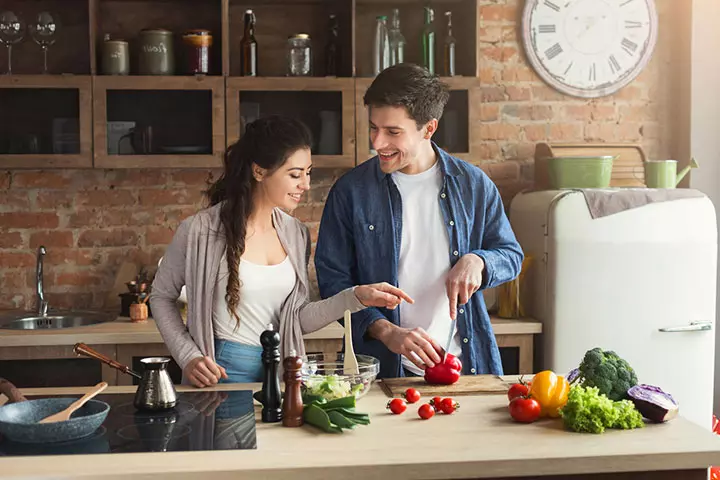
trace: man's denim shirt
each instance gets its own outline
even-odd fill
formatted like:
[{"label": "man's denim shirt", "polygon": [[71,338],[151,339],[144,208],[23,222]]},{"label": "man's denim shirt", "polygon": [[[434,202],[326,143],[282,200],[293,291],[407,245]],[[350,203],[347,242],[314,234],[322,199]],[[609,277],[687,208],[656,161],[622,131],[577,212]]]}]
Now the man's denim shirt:
[{"label": "man's denim shirt", "polygon": [[[511,228],[496,186],[481,169],[448,154],[433,143],[443,176],[443,185],[438,199],[450,242],[448,257],[452,267],[464,255],[470,253],[480,256],[486,262],[481,288],[466,305],[458,306],[457,327],[461,341],[463,374],[503,374],[501,359],[481,290],[494,287],[513,279],[519,274],[524,255]],[[330,190],[323,212],[315,256],[315,262],[321,297],[327,298],[351,286],[383,282],[398,286],[398,268],[402,230],[402,203],[400,193],[391,176],[382,172],[376,156],[343,175]],[[399,327],[402,304],[398,309],[368,308],[352,315],[352,332],[355,353],[373,356],[380,361],[380,379],[404,376],[400,355],[392,353],[382,342],[369,336],[367,329],[375,321],[383,317]],[[422,257],[413,261],[423,262]]]}]

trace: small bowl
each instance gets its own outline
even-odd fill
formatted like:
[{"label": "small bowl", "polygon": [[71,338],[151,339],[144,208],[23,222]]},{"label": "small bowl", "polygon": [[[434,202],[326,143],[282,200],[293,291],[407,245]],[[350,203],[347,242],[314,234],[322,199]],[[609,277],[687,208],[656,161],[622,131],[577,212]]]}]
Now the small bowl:
[{"label": "small bowl", "polygon": [[[303,386],[307,388],[307,386],[317,380],[321,381],[323,376],[333,376],[338,377],[337,380],[343,382],[348,382],[350,391],[355,393],[356,398],[361,398],[369,391],[379,372],[380,368],[379,360],[371,356],[363,355],[356,355],[358,366],[359,374],[346,374],[344,371],[344,356],[342,353],[337,355],[337,359],[325,358],[325,354],[310,354],[303,357],[303,365],[301,370]],[[338,396],[332,392],[319,393],[329,400]]]}]

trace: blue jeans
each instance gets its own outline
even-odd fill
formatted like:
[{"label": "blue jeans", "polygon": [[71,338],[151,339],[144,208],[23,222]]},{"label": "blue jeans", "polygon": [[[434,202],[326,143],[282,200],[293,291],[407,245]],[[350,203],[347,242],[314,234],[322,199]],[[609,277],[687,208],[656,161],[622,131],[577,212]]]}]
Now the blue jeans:
[{"label": "blue jeans", "polygon": [[228,378],[220,380],[220,383],[245,383],[262,382],[263,378],[264,370],[261,357],[263,349],[261,346],[251,346],[225,340],[215,339],[215,359],[217,364],[225,368]]}]

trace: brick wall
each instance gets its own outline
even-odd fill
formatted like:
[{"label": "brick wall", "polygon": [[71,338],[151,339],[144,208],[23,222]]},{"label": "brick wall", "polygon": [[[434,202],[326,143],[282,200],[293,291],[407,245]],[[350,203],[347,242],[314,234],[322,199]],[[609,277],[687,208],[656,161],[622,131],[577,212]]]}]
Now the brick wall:
[{"label": "brick wall", "polygon": [[[205,204],[201,194],[206,182],[217,177],[218,171],[154,170],[0,171],[0,308],[31,308],[34,304],[34,280],[35,250],[41,243],[47,247],[45,283],[51,305],[81,308],[104,306],[106,293],[112,286],[117,268],[124,259],[155,266],[180,221]],[[482,166],[500,188],[506,203],[520,190],[531,184],[533,147],[537,141],[574,142],[640,142],[652,158],[670,158],[674,153],[673,59],[679,54],[674,47],[672,21],[674,12],[684,4],[675,0],[656,0],[660,13],[660,35],[657,50],[650,65],[637,81],[612,97],[596,100],[582,100],[564,96],[547,87],[532,71],[525,59],[517,37],[520,0],[481,0],[479,45],[482,55],[483,104],[472,106],[481,110],[482,124],[477,126],[483,141],[481,154]],[[327,190],[342,171],[316,170],[313,177],[313,191],[295,214],[310,225],[315,236]]]}]

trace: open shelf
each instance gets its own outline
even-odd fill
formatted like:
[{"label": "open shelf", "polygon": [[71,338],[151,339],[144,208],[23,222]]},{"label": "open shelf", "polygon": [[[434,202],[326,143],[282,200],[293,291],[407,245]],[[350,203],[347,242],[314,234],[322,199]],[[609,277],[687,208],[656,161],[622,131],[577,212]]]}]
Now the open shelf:
[{"label": "open shelf", "polygon": [[[172,32],[172,45],[166,46],[173,51],[174,75],[192,75],[186,68],[186,48],[182,40],[182,34],[189,30],[202,29],[211,31],[213,42],[210,52],[210,75],[223,75],[222,22],[222,0],[90,0],[97,3],[97,13],[95,25],[96,39],[97,63],[99,67],[103,40],[106,33],[112,40],[126,40],[129,44],[130,66],[130,75],[139,75],[138,64],[139,51],[143,47],[139,34],[144,29],[163,29]],[[97,73],[104,73],[98,68]]]},{"label": "open shelf", "polygon": [[13,75],[0,77],[0,168],[84,168],[92,166],[92,119],[91,100],[92,82],[90,76],[56,76],[50,75],[34,76]]},{"label": "open shelf", "polygon": [[95,100],[94,116],[95,166],[104,168],[171,167],[208,167],[221,165],[224,148],[224,124],[223,79],[219,77],[163,77],[161,82],[155,77],[96,77],[94,90]]},{"label": "open shelf", "polygon": [[244,130],[245,124],[263,115],[282,114],[293,116],[304,121],[312,131],[314,143],[313,148],[313,163],[317,166],[351,167],[355,165],[354,127],[354,80],[350,78],[314,78],[310,77],[296,78],[264,78],[239,77],[227,79],[227,140],[229,145],[237,141]]},{"label": "open shelf", "polygon": [[[90,59],[89,14],[88,0],[3,0],[0,4],[0,11],[11,11],[20,16],[25,25],[25,33],[21,41],[12,47],[12,74],[31,75],[43,73],[43,52],[39,44],[34,41],[28,26],[33,23],[40,12],[49,12],[56,23],[55,33],[52,37],[55,43],[48,47],[48,74],[64,74],[87,75],[91,74]],[[0,73],[7,72],[7,49],[3,47],[0,51]]]},{"label": "open shelf", "polygon": [[[398,8],[400,17],[400,30],[406,40],[405,61],[421,65],[421,35],[424,25],[424,2],[413,0],[403,0],[390,2],[375,0],[356,0],[356,32],[355,51],[356,73],[357,77],[369,77],[373,75],[373,41],[377,15],[386,15],[390,26],[393,8]],[[477,69],[477,45],[478,9],[476,0],[447,0],[443,1],[433,0],[430,4],[434,10],[434,20],[436,43],[435,55],[436,75],[443,75],[444,52],[443,47],[447,29],[446,11],[452,11],[453,35],[456,39],[456,75],[476,77]]]},{"label": "open shelf", "polygon": [[[60,20],[57,38],[48,55],[50,75],[42,75],[42,49],[28,36],[13,48],[13,75],[0,77],[0,168],[139,168],[201,168],[221,166],[226,147],[239,139],[248,118],[277,112],[297,116],[307,123],[314,135],[313,158],[316,167],[348,168],[371,157],[366,111],[361,100],[372,79],[372,49],[376,15],[391,15],[394,7],[400,8],[401,30],[407,41],[405,61],[420,63],[420,36],[425,2],[410,0],[250,0],[4,0],[1,9],[19,11],[26,21],[41,11],[49,11]],[[464,160],[477,161],[479,118],[479,95],[477,32],[479,25],[478,0],[430,0],[435,12],[437,73],[442,74],[443,45],[446,29],[445,11],[453,11],[453,33],[457,40],[456,76],[442,78],[451,85],[452,95],[434,140]],[[174,75],[138,75],[138,34],[144,29],[165,29],[173,32]],[[212,32],[211,75],[188,75],[184,68],[186,48],[180,39],[183,32],[197,28]],[[313,52],[313,76],[287,77],[286,38],[299,32],[311,35]],[[258,77],[240,77],[240,43],[243,33],[243,14],[248,8],[255,10],[258,47]],[[125,76],[103,75],[101,63],[104,35],[129,42],[130,74]],[[324,75],[329,14],[335,14],[339,20],[340,60],[337,77]],[[122,150],[116,138],[128,133],[129,123],[152,126],[154,149],[132,148],[128,137]],[[6,69],[6,49],[0,49],[0,73]],[[57,123],[53,141],[52,119],[67,119]],[[12,94],[1,89],[25,89]]]},{"label": "open shelf", "polygon": [[286,48],[288,36],[304,33],[309,35],[312,43],[313,65],[313,76],[321,77],[326,76],[325,67],[325,47],[328,37],[328,22],[330,14],[335,14],[339,22],[339,36],[341,48],[341,56],[339,64],[339,76],[352,77],[352,0],[229,0],[230,75],[236,76],[240,75],[241,54],[240,47],[244,29],[244,14],[247,9],[252,9],[256,17],[255,37],[258,45],[258,76],[265,77],[285,76],[287,71]]}]

